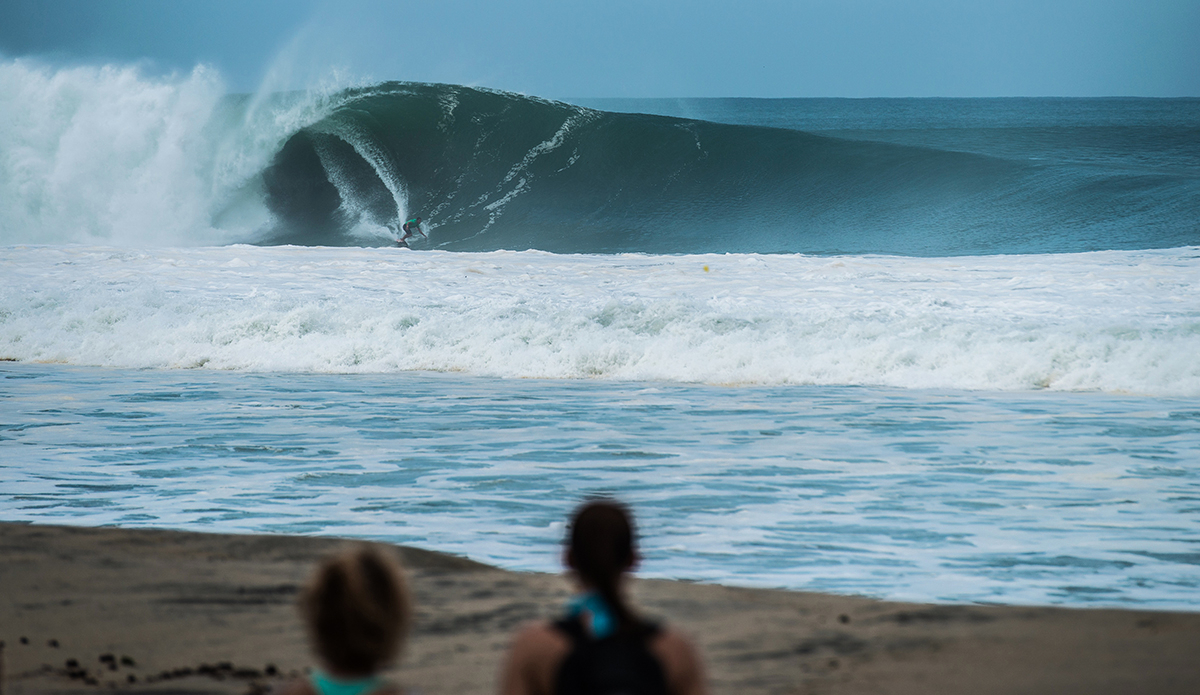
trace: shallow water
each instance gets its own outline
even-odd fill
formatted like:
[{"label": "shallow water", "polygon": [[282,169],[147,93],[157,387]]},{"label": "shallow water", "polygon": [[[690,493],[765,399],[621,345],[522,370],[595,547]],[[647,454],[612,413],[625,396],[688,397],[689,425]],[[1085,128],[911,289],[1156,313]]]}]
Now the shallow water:
[{"label": "shallow water", "polygon": [[381,539],[457,553],[513,569],[554,571],[566,512],[586,494],[614,494],[634,505],[640,519],[645,558],[642,575],[861,594],[899,599],[1200,609],[1200,399],[1081,393],[1001,393],[822,386],[724,387],[666,383],[507,379],[416,372],[358,375],[284,374],[135,370],[11,363],[0,366],[0,518],[12,521],[338,535]]}]

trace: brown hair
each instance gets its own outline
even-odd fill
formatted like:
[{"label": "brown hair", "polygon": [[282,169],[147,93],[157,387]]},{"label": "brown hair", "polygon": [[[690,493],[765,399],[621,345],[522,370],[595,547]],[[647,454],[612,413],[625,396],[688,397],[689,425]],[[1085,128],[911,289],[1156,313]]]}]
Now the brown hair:
[{"label": "brown hair", "polygon": [[366,676],[376,672],[394,658],[402,647],[411,623],[412,607],[403,573],[392,554],[374,546],[365,545],[327,559],[319,567],[301,597],[301,611],[306,620],[316,655],[337,675]]},{"label": "brown hair", "polygon": [[611,608],[617,619],[619,632],[630,632],[639,628],[641,623],[629,608],[619,590],[620,575],[634,567],[638,560],[634,524],[631,513],[623,504],[611,499],[597,499],[585,503],[576,510],[571,520],[566,558],[568,566],[577,572],[582,580],[592,587]]}]

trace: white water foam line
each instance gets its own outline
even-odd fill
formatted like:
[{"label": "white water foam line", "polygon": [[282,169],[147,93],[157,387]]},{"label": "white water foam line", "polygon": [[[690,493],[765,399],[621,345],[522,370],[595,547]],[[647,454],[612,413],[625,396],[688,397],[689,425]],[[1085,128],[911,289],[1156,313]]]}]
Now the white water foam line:
[{"label": "white water foam line", "polygon": [[84,247],[12,247],[0,250],[0,358],[84,365],[312,372],[383,372],[430,370],[508,377],[641,380],[730,384],[842,384],[994,390],[1090,390],[1158,395],[1200,396],[1200,254],[1197,249],[969,258],[829,257],[746,255],[652,256],[590,256],[524,252],[465,254],[387,249],[271,248],[233,247],[132,252]]}]

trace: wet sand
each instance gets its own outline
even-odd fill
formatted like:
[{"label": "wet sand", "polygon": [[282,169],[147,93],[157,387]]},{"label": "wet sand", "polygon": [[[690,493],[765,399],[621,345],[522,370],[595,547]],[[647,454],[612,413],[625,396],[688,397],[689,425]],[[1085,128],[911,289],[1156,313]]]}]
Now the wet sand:
[{"label": "wet sand", "polygon": [[[240,695],[264,692],[312,663],[295,607],[297,593],[317,560],[346,542],[321,538],[201,534],[166,531],[78,528],[0,523],[0,629],[3,695],[68,694],[126,691],[134,695]],[[733,588],[680,582],[639,580],[632,587],[635,602],[646,614],[666,620],[691,636],[705,657],[712,693],[827,693],[831,694],[918,693],[1200,693],[1200,613],[905,604],[811,593]],[[411,644],[392,677],[424,695],[491,692],[511,632],[526,620],[553,616],[569,590],[560,576],[509,572],[438,553],[402,547],[419,608]]]}]

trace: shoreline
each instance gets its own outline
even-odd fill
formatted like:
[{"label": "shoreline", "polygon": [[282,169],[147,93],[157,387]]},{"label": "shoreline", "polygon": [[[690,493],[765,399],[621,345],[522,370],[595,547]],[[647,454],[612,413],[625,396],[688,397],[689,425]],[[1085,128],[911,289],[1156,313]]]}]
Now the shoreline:
[{"label": "shoreline", "polygon": [[[352,541],[316,537],[212,534],[162,530],[49,526],[0,522],[0,685],[3,695],[74,695],[115,690],[137,695],[244,695],[264,692],[312,663],[294,603],[316,560]],[[1200,685],[1200,613],[1116,609],[920,604],[771,589],[755,589],[663,580],[634,580],[632,600],[646,615],[667,621],[691,637],[705,658],[711,693],[845,693],[1185,693]],[[392,677],[421,694],[491,693],[511,635],[524,621],[553,617],[570,591],[562,576],[507,571],[433,551],[399,547],[418,609],[410,643]]]}]

